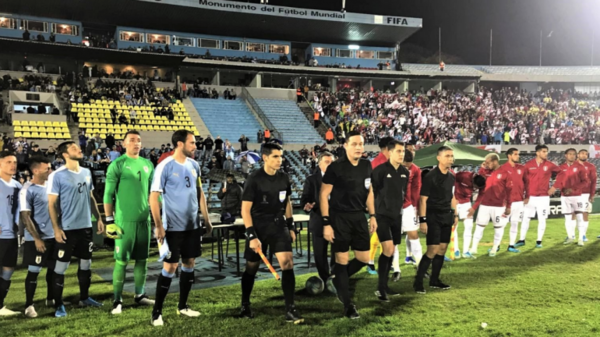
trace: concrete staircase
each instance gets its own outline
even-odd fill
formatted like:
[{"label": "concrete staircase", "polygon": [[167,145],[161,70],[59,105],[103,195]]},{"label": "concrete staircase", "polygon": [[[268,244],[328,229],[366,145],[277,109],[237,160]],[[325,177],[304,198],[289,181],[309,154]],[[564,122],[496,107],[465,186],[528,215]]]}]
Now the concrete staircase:
[{"label": "concrete staircase", "polygon": [[202,138],[206,138],[209,135],[214,138],[210,131],[200,116],[193,103],[191,99],[187,98],[181,101],[182,102],[192,121]]}]

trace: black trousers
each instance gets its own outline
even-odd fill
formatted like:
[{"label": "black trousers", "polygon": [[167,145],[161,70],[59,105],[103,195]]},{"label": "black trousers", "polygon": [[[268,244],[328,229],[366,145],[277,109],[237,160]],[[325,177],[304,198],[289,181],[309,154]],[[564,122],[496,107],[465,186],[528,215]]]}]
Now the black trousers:
[{"label": "black trousers", "polygon": [[313,234],[313,248],[316,268],[320,278],[325,282],[331,274],[331,271],[336,262],[335,261],[335,253],[331,250],[331,259],[328,263],[328,252],[331,246],[329,242],[325,240],[322,236],[318,236]]}]

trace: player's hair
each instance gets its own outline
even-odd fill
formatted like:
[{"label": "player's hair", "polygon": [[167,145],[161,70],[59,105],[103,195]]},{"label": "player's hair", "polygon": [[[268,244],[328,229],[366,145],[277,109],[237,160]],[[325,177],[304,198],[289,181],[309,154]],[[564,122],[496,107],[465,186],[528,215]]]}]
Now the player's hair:
[{"label": "player's hair", "polygon": [[235,176],[231,173],[227,173],[226,176],[226,178],[232,177],[230,178],[235,178]]},{"label": "player's hair", "polygon": [[326,157],[330,157],[334,158],[334,156],[331,152],[327,151],[325,151],[319,154],[317,163],[320,163],[323,158]]},{"label": "player's hair", "polygon": [[283,148],[277,143],[265,143],[262,148],[262,150],[261,154],[263,155],[270,156],[273,151],[276,150],[283,151]]},{"label": "player's hair", "polygon": [[76,144],[74,141],[66,141],[64,142],[59,144],[59,145],[57,149],[57,153],[60,158],[64,159],[63,154],[64,154],[68,153],[68,149],[71,145]]},{"label": "player's hair", "polygon": [[581,149],[581,151],[580,149],[578,153],[582,153],[583,152],[588,153],[588,150],[584,149]]},{"label": "player's hair", "polygon": [[189,134],[193,135],[194,134],[190,131],[185,129],[181,129],[174,132],[172,136],[172,142],[174,145],[174,147],[177,147],[177,143],[181,141],[184,145]]},{"label": "player's hair", "polygon": [[385,148],[387,148],[389,150],[388,144],[393,141],[394,141],[394,138],[390,137],[384,137],[380,139],[378,143],[379,148],[383,150]]},{"label": "player's hair", "polygon": [[537,152],[544,149],[548,150],[548,147],[546,145],[542,144],[538,144],[537,146],[536,144],[535,151],[536,152]]},{"label": "player's hair", "polygon": [[124,140],[128,138],[127,137],[128,135],[132,134],[136,135],[141,136],[139,132],[136,130],[130,130],[126,132],[123,138]]},{"label": "player's hair", "polygon": [[490,153],[485,156],[485,160],[488,160],[489,159],[493,161],[499,161],[499,157],[498,154],[494,153]]},{"label": "player's hair", "polygon": [[473,180],[473,184],[477,187],[480,188],[484,188],[486,184],[486,179],[484,176],[480,175],[475,175]]},{"label": "player's hair", "polygon": [[352,131],[348,133],[345,140],[345,143],[349,143],[350,138],[356,136],[361,136],[362,138],[362,134],[360,132],[356,131]]},{"label": "player's hair", "polygon": [[397,145],[405,146],[405,144],[396,140],[392,138],[392,140],[391,140],[387,143],[386,147],[388,151],[391,151],[395,149]]},{"label": "player's hair", "polygon": [[404,160],[405,163],[412,163],[414,159],[413,155],[411,151],[405,151]]},{"label": "player's hair", "polygon": [[0,159],[1,159],[11,156],[17,156],[14,153],[14,152],[8,150],[4,150],[0,152]]},{"label": "player's hair", "polygon": [[45,164],[50,164],[50,160],[48,158],[41,156],[35,156],[29,159],[29,168],[32,173],[33,173],[33,169],[37,168],[40,164],[44,163]]},{"label": "player's hair", "polygon": [[577,152],[575,148],[568,148],[565,152],[565,154],[567,154],[571,151],[575,152],[576,154]]},{"label": "player's hair", "polygon": [[518,149],[516,148],[509,148],[506,152],[507,157],[513,154],[513,153],[518,151]]},{"label": "player's hair", "polygon": [[442,146],[438,148],[437,153],[438,156],[442,154],[443,152],[448,151],[453,151],[453,149],[447,146]]}]

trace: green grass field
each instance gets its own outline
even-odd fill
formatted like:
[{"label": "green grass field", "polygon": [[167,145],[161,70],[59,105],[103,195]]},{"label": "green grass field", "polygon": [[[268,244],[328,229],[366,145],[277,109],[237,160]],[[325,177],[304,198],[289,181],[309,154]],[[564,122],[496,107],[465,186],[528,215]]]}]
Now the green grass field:
[{"label": "green grass field", "polygon": [[[583,247],[562,245],[565,235],[563,219],[549,219],[543,249],[534,249],[538,221],[533,221],[530,228],[528,245],[518,254],[507,253],[508,227],[505,233],[501,252],[494,259],[483,254],[491,244],[493,230],[491,226],[487,228],[477,260],[459,260],[445,264],[441,280],[452,285],[452,289],[444,292],[432,290],[425,295],[414,294],[411,283],[416,272],[412,266],[402,266],[403,278],[397,283],[391,283],[391,287],[404,294],[388,303],[379,303],[373,293],[378,279],[362,271],[351,280],[354,298],[361,315],[360,319],[351,321],[342,316],[342,306],[332,295],[308,296],[303,289],[306,279],[313,274],[297,277],[297,307],[305,318],[305,324],[295,326],[284,321],[282,292],[279,283],[274,280],[256,282],[253,295],[254,320],[235,319],[240,301],[240,285],[192,291],[189,303],[203,314],[199,319],[176,316],[177,294],[168,294],[163,315],[165,326],[157,328],[149,326],[151,308],[135,308],[131,294],[126,294],[123,313],[117,317],[110,316],[112,300],[112,285],[94,274],[90,295],[104,302],[104,307],[99,309],[83,309],[68,307],[68,318],[54,319],[52,310],[44,307],[41,301],[35,302],[39,317],[27,320],[24,316],[0,319],[0,336],[273,336],[281,337],[294,336],[600,336],[600,241],[595,238],[600,233],[600,229],[596,224],[600,217],[593,217],[589,231],[590,241]],[[6,304],[10,309],[23,311],[25,298],[24,283],[27,270],[18,270],[13,277],[13,282]],[[74,300],[79,293],[75,274],[76,270],[73,265],[68,272],[65,287],[65,298]],[[94,256],[93,269],[112,265],[112,255],[105,251]],[[36,298],[43,299],[46,291],[45,282],[40,276]],[[401,244],[401,257],[406,248]],[[489,326],[481,328],[483,321]]]}]

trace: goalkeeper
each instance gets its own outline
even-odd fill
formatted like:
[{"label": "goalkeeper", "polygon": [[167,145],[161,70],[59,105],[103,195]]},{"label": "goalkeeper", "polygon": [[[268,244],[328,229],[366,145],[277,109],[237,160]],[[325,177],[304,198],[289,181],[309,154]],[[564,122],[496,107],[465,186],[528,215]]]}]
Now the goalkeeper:
[{"label": "goalkeeper", "polygon": [[108,237],[115,239],[114,257],[116,261],[113,273],[114,300],[112,314],[120,314],[122,310],[122,296],[127,264],[130,259],[135,260],[134,272],[135,292],[135,302],[139,305],[151,306],[155,303],[145,295],[145,289],[151,232],[149,202],[149,192],[154,170],[153,164],[148,160],[139,156],[142,144],[139,132],[133,130],[127,132],[124,137],[124,145],[126,149],[126,154],[119,157],[110,164],[107,171],[104,198],[104,207]]}]

